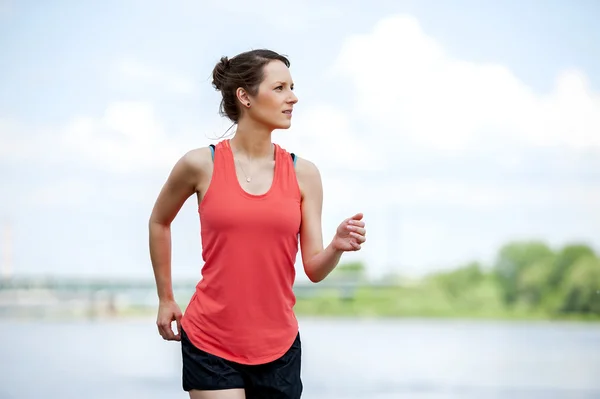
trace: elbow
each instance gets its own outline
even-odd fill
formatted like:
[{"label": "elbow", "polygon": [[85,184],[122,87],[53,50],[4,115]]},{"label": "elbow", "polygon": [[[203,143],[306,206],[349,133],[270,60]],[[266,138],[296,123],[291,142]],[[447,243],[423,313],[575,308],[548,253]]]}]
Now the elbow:
[{"label": "elbow", "polygon": [[171,223],[171,221],[162,219],[158,217],[154,214],[155,213],[151,214],[148,220],[148,227],[151,228],[155,227],[164,228],[169,228]]},{"label": "elbow", "polygon": [[148,222],[148,230],[151,236],[154,236],[163,232],[168,232],[170,229],[170,223],[165,223],[155,219],[151,217]]},{"label": "elbow", "polygon": [[160,227],[160,225],[157,221],[152,218],[150,218],[148,222],[148,228],[151,233],[154,229],[155,231],[157,227]]},{"label": "elbow", "polygon": [[306,275],[311,282],[314,283],[318,283],[324,280],[325,276],[320,275],[311,271],[308,267],[305,271]]}]

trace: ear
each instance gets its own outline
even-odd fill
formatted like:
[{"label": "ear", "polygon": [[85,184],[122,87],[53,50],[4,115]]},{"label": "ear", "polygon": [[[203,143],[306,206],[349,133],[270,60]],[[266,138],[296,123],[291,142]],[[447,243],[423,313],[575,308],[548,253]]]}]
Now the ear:
[{"label": "ear", "polygon": [[250,102],[251,103],[249,94],[241,87],[236,90],[236,97],[243,107],[249,107]]}]

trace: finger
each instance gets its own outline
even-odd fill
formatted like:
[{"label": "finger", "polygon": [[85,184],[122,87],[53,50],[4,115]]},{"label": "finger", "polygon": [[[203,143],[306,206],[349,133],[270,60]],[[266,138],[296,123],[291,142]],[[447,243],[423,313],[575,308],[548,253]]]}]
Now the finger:
[{"label": "finger", "polygon": [[171,327],[168,327],[166,330],[166,340],[170,341],[174,341],[177,340],[177,339]]},{"label": "finger", "polygon": [[157,328],[158,326],[158,331],[160,336],[165,340],[167,339],[167,336],[162,326],[158,325]]},{"label": "finger", "polygon": [[157,324],[157,329],[158,333],[164,340],[164,337],[165,339],[164,334],[160,325]]},{"label": "finger", "polygon": [[366,235],[366,229],[356,226],[348,226],[348,230],[349,230],[352,232],[354,232],[361,235]]},{"label": "finger", "polygon": [[162,337],[166,340],[174,340],[175,338],[174,334],[172,330],[171,325],[170,323],[161,323],[160,330],[161,328],[161,333]]},{"label": "finger", "polygon": [[349,219],[353,220],[361,220],[363,217],[363,213],[358,213],[356,214]]},{"label": "finger", "polygon": [[164,340],[168,340],[169,339],[169,335],[167,331],[162,324],[160,325],[159,326],[159,332],[161,336]]},{"label": "finger", "polygon": [[157,320],[156,324],[159,335],[164,339],[166,339],[165,334],[165,333],[162,326],[162,322],[158,321]]},{"label": "finger", "polygon": [[350,235],[354,238],[356,239],[357,243],[361,244],[365,242],[366,241],[366,237],[362,235],[358,234],[354,232],[350,232]]},{"label": "finger", "polygon": [[356,226],[350,225],[346,227],[348,228],[347,229],[352,232],[356,232],[356,233],[364,236],[365,234],[366,236],[366,229]]},{"label": "finger", "polygon": [[361,227],[365,227],[365,223],[366,222],[357,220],[351,219],[348,222],[348,224],[355,226]]}]

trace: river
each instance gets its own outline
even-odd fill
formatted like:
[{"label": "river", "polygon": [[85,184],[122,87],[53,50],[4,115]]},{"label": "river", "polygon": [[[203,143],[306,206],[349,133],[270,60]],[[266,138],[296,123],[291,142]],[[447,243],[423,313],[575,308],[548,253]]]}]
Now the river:
[{"label": "river", "polygon": [[[303,353],[304,399],[459,398],[524,398],[531,399],[570,398],[600,398],[600,324],[543,322],[497,322],[417,319],[387,320],[322,319],[300,318]],[[73,399],[188,398],[181,389],[179,343],[162,341],[156,332],[152,319],[105,321],[41,322],[0,320],[0,399],[56,398]]]}]

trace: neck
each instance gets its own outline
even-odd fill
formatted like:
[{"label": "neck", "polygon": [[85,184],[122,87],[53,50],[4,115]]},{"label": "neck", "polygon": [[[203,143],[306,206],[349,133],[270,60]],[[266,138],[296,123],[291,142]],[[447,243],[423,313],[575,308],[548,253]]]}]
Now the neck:
[{"label": "neck", "polygon": [[268,129],[263,125],[258,124],[254,121],[240,120],[237,127],[235,136],[230,140],[232,148],[238,153],[242,153],[248,158],[252,159],[263,158],[272,156],[272,146],[271,137],[272,129]]}]

